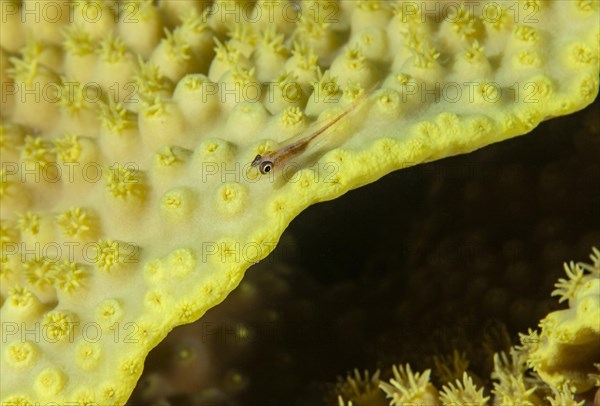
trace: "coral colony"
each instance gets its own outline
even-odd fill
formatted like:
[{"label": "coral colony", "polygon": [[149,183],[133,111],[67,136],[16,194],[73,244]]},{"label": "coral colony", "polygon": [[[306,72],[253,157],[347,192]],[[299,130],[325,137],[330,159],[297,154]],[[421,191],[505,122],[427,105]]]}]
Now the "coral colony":
[{"label": "coral colony", "polygon": [[[5,0],[0,3],[1,159],[1,306],[2,326],[0,390],[1,405],[67,404],[123,405],[141,376],[146,356],[174,327],[196,321],[237,287],[246,269],[271,253],[288,224],[309,205],[334,198],[399,169],[470,151],[529,132],[542,121],[581,110],[593,101],[598,91],[598,1],[590,0],[443,2],[387,1],[290,1]],[[495,357],[495,401],[534,404],[542,401],[533,388],[548,385],[555,389],[543,400],[557,405],[574,404],[573,395],[599,384],[597,369],[576,371],[564,359],[576,346],[579,354],[592,354],[599,335],[599,252],[594,250],[591,264],[571,264],[555,292],[570,308],[548,314],[538,331],[531,331],[518,350]],[[381,391],[393,406],[413,402],[454,404],[493,402],[467,374],[438,390],[429,381],[429,371],[415,372],[407,365],[397,365],[389,382],[379,383],[378,376],[356,374],[348,383]],[[258,171],[252,162],[324,126],[328,126],[317,142],[307,142],[278,168]],[[524,373],[532,367],[540,379],[534,385]],[[361,104],[336,121],[354,103]],[[340,396],[340,405],[353,400]]]}]

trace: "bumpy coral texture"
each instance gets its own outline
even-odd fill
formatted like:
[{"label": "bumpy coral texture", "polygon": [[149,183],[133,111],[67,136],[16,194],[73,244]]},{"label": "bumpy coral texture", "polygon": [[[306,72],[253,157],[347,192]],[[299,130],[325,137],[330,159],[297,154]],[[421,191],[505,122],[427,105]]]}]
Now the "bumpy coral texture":
[{"label": "bumpy coral texture", "polygon": [[600,365],[591,363],[600,360],[600,349],[598,345],[600,337],[600,252],[595,247],[591,257],[591,264],[570,262],[563,264],[567,277],[559,281],[553,294],[560,297],[559,302],[567,301],[570,308],[549,313],[540,323],[541,332],[533,331],[521,337],[522,344],[529,352],[528,363],[544,380],[557,387],[571,385],[581,392],[598,385],[598,369]]},{"label": "bumpy coral texture", "polygon": [[[536,405],[541,404],[582,406],[586,401],[576,399],[575,392],[584,392],[597,385],[600,364],[596,363],[599,354],[598,341],[600,337],[599,313],[600,289],[600,250],[593,248],[591,263],[573,262],[563,264],[568,278],[558,280],[553,295],[560,296],[559,302],[569,300],[569,309],[553,311],[540,321],[541,332],[530,330],[528,334],[521,334],[521,345],[511,347],[509,352],[494,353],[491,377],[493,381],[492,397],[483,395],[485,388],[475,383],[467,370],[469,361],[455,351],[453,360],[442,361],[449,376],[463,374],[459,379],[449,379],[439,392],[430,381],[431,370],[413,374],[410,365],[393,366],[393,378],[387,383],[380,379],[378,370],[369,381],[367,371],[363,379],[357,370],[354,377],[349,376],[337,386],[340,406],[347,399],[358,405],[383,405],[383,391],[389,400],[389,406],[409,404],[433,405],[437,404],[450,405],[465,404],[482,406],[491,404],[508,405]],[[437,359],[436,368],[440,367]],[[369,399],[368,403],[362,399]]]},{"label": "bumpy coral texture", "polygon": [[[598,3],[594,1],[505,2],[446,8],[425,12],[412,2],[308,1],[303,3],[218,1],[214,3],[186,1],[103,1],[49,2],[29,0],[2,2],[0,79],[2,83],[1,254],[2,348],[0,386],[3,402],[16,405],[45,401],[113,404],[125,402],[140,376],[145,356],[173,327],[194,321],[237,286],[248,266],[269,254],[289,222],[310,204],[336,197],[400,168],[460,153],[527,132],[544,119],[573,112],[590,103],[598,92]],[[323,123],[355,101],[361,106],[323,137],[327,142],[304,152],[289,168],[257,177],[246,172],[248,162],[316,122]],[[375,87],[367,99],[358,96]]]}]

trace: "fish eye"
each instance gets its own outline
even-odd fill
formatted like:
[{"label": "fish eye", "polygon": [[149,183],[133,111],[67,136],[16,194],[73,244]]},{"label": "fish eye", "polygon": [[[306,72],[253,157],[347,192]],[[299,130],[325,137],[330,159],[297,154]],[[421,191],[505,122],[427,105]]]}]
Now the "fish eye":
[{"label": "fish eye", "polygon": [[260,172],[263,174],[269,173],[272,169],[273,165],[273,163],[269,161],[265,161],[261,163],[259,167]]}]

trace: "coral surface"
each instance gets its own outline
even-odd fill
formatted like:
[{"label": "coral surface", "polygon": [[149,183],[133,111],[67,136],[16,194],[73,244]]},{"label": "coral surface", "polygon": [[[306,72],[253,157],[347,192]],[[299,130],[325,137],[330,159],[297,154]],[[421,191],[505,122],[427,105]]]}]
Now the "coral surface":
[{"label": "coral surface", "polygon": [[[26,404],[47,402],[112,405],[125,403],[140,376],[146,355],[176,326],[197,320],[238,285],[246,269],[271,253],[289,222],[309,205],[337,197],[397,169],[476,149],[529,131],[545,119],[574,112],[592,102],[598,91],[598,1],[553,1],[485,2],[447,7],[440,1],[433,13],[410,2],[350,1],[306,1],[300,4],[281,1],[81,1],[61,2],[27,0],[1,2],[0,78],[2,82],[1,255],[2,348],[0,388],[4,404]],[[276,152],[290,137],[324,127],[342,114],[347,114],[316,141],[264,175],[249,166],[256,156]],[[471,388],[468,378],[443,393]],[[587,298],[576,309],[586,313]],[[565,365],[550,365],[549,374]]]},{"label": "coral surface", "polygon": [[[485,388],[477,386],[467,372],[469,361],[455,352],[453,359],[442,362],[436,361],[436,369],[451,373],[441,379],[447,381],[439,392],[430,381],[431,369],[420,373],[413,373],[409,365],[397,367],[393,365],[393,378],[387,383],[379,380],[379,370],[375,374],[369,385],[365,385],[345,396],[358,406],[374,404],[378,394],[382,397],[376,386],[390,399],[389,406],[408,404],[435,405],[440,403],[444,405],[533,405],[548,404],[554,406],[583,406],[586,399],[578,400],[575,396],[575,392],[585,392],[593,386],[599,387],[598,380],[600,349],[600,318],[598,314],[600,297],[600,251],[594,247],[590,263],[565,263],[567,279],[559,279],[555,293],[570,300],[570,308],[549,313],[540,323],[541,332],[533,331],[521,335],[521,345],[512,347],[506,352],[498,352],[493,355],[493,367],[491,375],[493,382],[492,397],[484,394]],[[348,378],[346,385],[341,386],[342,392],[349,387],[359,388],[355,382],[362,382],[357,375],[356,379]],[[340,403],[345,398],[339,394]]]},{"label": "coral surface", "polygon": [[[291,224],[274,253],[247,273],[242,284],[222,303],[197,322],[174,330],[148,357],[143,375],[129,404],[250,405],[276,405],[337,404],[338,393],[347,404],[373,406],[390,404],[378,384],[394,378],[393,367],[410,363],[412,372],[430,370],[429,383],[439,389],[462,380],[465,371],[493,404],[551,404],[555,389],[565,404],[574,403],[571,388],[544,381],[512,347],[520,342],[518,334],[534,328],[547,314],[567,307],[566,301],[549,297],[557,281],[568,277],[558,264],[568,258],[584,260],[575,264],[591,276],[594,260],[586,261],[590,246],[600,243],[600,218],[597,214],[599,163],[590,158],[600,154],[598,103],[577,114],[545,123],[525,137],[487,147],[471,154],[408,168],[326,204],[315,205]],[[570,370],[595,381],[593,340],[589,340],[587,360],[570,364]],[[580,388],[575,403],[593,399],[595,390]],[[313,224],[326,217],[328,224],[315,233]],[[569,361],[567,351],[556,360]],[[347,376],[333,381],[346,370]],[[485,213],[474,210],[484,205]],[[575,375],[564,373],[567,380]]]}]

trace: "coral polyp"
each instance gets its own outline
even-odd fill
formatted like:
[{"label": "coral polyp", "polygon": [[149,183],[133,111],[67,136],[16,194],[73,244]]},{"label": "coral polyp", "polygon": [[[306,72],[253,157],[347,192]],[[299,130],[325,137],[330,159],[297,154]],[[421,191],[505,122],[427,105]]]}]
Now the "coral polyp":
[{"label": "coral polyp", "polygon": [[[174,327],[194,322],[240,285],[246,269],[270,255],[290,221],[312,204],[333,199],[399,169],[474,150],[528,132],[548,118],[572,113],[592,103],[598,91],[598,2],[482,2],[448,7],[445,2],[433,2],[434,12],[410,1],[319,1],[115,1],[78,0],[71,2],[11,0],[1,2],[0,75],[2,87],[0,197],[2,281],[0,293],[3,338],[0,383],[2,404],[50,403],[124,404],[141,376],[145,357]],[[574,309],[546,317],[540,336],[549,338],[532,349],[532,365],[542,378],[564,386],[552,399],[567,397],[566,375],[579,392],[592,386],[592,380],[564,364],[548,365],[546,353],[563,354],[570,333],[586,331],[588,319],[597,315],[593,280],[574,267],[557,291]],[[327,140],[290,157],[286,172],[269,171],[257,177],[247,176],[253,158],[328,121],[365,95],[364,104],[329,129]],[[397,366],[392,382],[383,386],[394,402],[429,397],[428,375]],[[467,374],[458,381],[449,382],[439,396],[448,403],[464,396],[476,403],[487,399]],[[234,392],[247,386],[246,375],[232,368],[224,380]],[[36,340],[21,339],[34,330]],[[191,350],[180,352],[186,361]],[[558,335],[544,334],[555,327]]]}]

